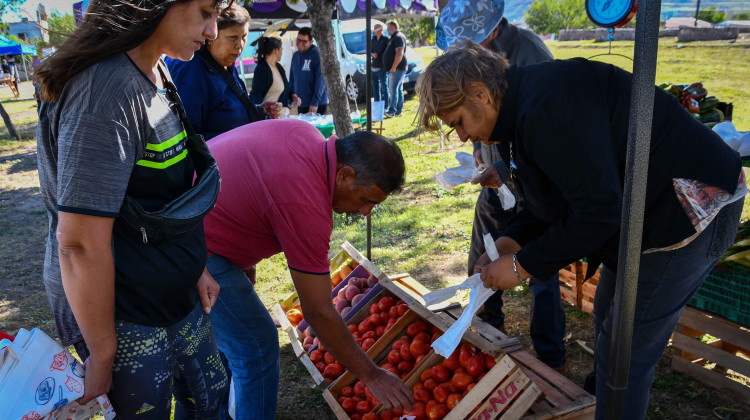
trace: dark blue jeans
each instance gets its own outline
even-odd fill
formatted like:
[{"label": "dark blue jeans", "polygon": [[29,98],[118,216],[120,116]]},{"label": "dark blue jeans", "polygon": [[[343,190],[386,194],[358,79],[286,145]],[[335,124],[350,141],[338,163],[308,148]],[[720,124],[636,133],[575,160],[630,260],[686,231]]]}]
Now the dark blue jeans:
[{"label": "dark blue jeans", "polygon": [[389,97],[388,112],[394,114],[400,114],[402,111],[404,102],[403,81],[406,70],[398,70],[388,74]]},{"label": "dark blue jeans", "polygon": [[[559,287],[559,276],[556,274],[547,279],[532,279],[530,283],[530,289],[532,293],[532,301],[530,311],[530,335],[538,358],[550,367],[557,368],[562,367],[565,362],[566,354],[564,339],[566,328]],[[485,251],[482,235],[487,232],[494,238],[500,237],[508,221],[514,213],[510,211],[503,210],[496,192],[489,188],[482,188],[475,209],[475,214],[468,265],[469,275],[473,274],[473,270],[477,260]],[[485,302],[483,318],[496,327],[503,325],[505,316],[502,310],[503,304],[503,291],[498,291]]]},{"label": "dark blue jeans", "polygon": [[373,97],[375,101],[384,101],[384,109],[388,110],[388,101],[389,97],[388,86],[388,72],[383,69],[372,72],[372,81]]},{"label": "dark blue jeans", "polygon": [[[652,253],[641,255],[630,361],[630,368],[624,406],[621,419],[644,419],[647,411],[650,389],[655,373],[655,367],[665,350],[671,335],[684,307],[701,285],[706,276],[733,241],[738,227],[743,199],[726,206],[706,229],[687,246],[673,251]],[[596,370],[596,392],[597,398],[596,419],[603,420],[605,416],[610,342],[612,334],[613,299],[616,285],[616,273],[605,266],[602,270],[595,297],[594,307]]]},{"label": "dark blue jeans", "polygon": [[259,419],[271,419],[275,418],[279,379],[279,360],[280,354],[278,336],[278,332],[270,315],[256,293],[252,284],[243,271],[225,258],[218,255],[210,255],[207,260],[207,269],[222,288],[210,315],[219,349],[226,356],[234,383],[235,397],[235,413],[234,420]]}]

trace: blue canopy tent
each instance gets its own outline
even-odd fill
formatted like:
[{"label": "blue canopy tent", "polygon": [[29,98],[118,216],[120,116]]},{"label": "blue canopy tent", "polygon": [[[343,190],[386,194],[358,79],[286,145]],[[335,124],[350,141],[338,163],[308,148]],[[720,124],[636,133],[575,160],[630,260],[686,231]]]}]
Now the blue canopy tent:
[{"label": "blue canopy tent", "polygon": [[28,44],[21,43],[11,40],[7,37],[1,34],[0,35],[0,55],[21,55],[23,60],[24,68],[26,76],[26,81],[28,81],[28,73],[24,56],[27,54],[32,55],[36,55],[36,48]]}]

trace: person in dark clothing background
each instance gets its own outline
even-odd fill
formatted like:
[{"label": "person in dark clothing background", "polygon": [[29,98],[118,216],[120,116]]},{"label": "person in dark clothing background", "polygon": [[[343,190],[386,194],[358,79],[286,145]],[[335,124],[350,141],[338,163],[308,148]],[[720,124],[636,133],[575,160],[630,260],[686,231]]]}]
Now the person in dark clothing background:
[{"label": "person in dark clothing background", "polygon": [[[550,61],[527,66],[509,66],[506,59],[468,40],[431,62],[416,85],[420,103],[417,115],[421,126],[430,131],[440,130],[440,120],[454,130],[461,140],[500,145],[502,155],[512,168],[511,177],[522,192],[525,208],[511,219],[502,236],[495,241],[501,257],[492,262],[484,254],[475,265],[486,288],[508,290],[530,280],[547,278],[568,264],[587,257],[591,269],[603,263],[594,303],[597,420],[605,419],[609,357],[623,199],[623,188],[633,74],[608,64],[580,59]],[[747,188],[740,158],[718,135],[686,112],[673,96],[654,86],[654,102],[642,238],[629,373],[624,405],[620,418],[645,419],[656,364],[662,356],[683,308],[735,238]]]},{"label": "person in dark clothing background", "polygon": [[400,116],[403,108],[404,97],[403,92],[403,81],[407,66],[407,60],[405,56],[405,52],[407,45],[407,41],[405,37],[399,30],[399,24],[395,21],[388,21],[387,28],[390,39],[386,48],[383,54],[383,63],[384,69],[388,72],[389,102],[388,110],[385,116],[392,117]]},{"label": "person in dark clothing background", "polygon": [[291,91],[296,93],[300,97],[301,101],[299,108],[299,114],[312,113],[326,114],[328,99],[326,86],[321,72],[320,59],[318,48],[313,43],[312,33],[310,28],[301,28],[296,38],[297,52],[293,54],[290,72],[290,79]]},{"label": "person in dark clothing background", "polygon": [[[541,39],[532,31],[511,25],[503,16],[504,0],[485,1],[475,4],[458,6],[450,1],[441,15],[436,31],[436,42],[440,48],[446,50],[450,46],[469,39],[492,51],[504,53],[510,64],[522,66],[552,60],[553,56]],[[523,208],[523,200],[510,177],[508,164],[502,159],[498,145],[484,145],[478,142],[473,144],[476,165],[486,163],[487,167],[480,178],[474,181],[483,187],[477,200],[468,261],[468,275],[473,274],[477,259],[485,252],[483,234],[489,234],[496,239],[500,237],[511,217]],[[556,273],[543,280],[535,281],[530,287],[532,298],[529,333],[538,358],[564,375],[569,372],[564,339],[566,328],[559,287],[559,277]],[[492,325],[504,332],[503,291],[499,290],[487,300],[479,316]],[[498,188],[505,183],[514,194],[516,206],[505,211],[498,196]],[[481,5],[484,18],[481,25],[476,24],[474,17]]]},{"label": "person in dark clothing background", "polygon": [[250,97],[253,103],[260,104],[266,101],[281,102],[283,107],[288,107],[294,102],[298,107],[301,103],[300,98],[292,92],[283,66],[279,63],[282,55],[282,47],[281,40],[277,38],[266,37],[262,37],[258,39],[257,56],[257,65],[255,69]]},{"label": "person in dark clothing background", "polygon": [[380,24],[375,24],[373,30],[374,34],[372,38],[372,62],[371,66],[372,72],[372,81],[373,97],[375,101],[385,101],[384,107],[387,109],[389,96],[387,79],[388,74],[387,69],[383,69],[383,54],[388,44],[389,38],[383,34],[384,27]]}]

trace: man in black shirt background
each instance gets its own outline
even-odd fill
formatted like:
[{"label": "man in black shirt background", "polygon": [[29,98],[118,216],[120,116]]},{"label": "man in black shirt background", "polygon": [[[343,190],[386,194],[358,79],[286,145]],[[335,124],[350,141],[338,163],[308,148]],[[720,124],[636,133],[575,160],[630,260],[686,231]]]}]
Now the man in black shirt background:
[{"label": "man in black shirt background", "polygon": [[371,67],[372,71],[372,81],[373,97],[375,101],[385,101],[384,107],[388,107],[388,101],[389,97],[387,80],[387,69],[383,69],[383,55],[388,45],[389,38],[383,35],[384,27],[380,24],[375,24],[373,30],[374,33],[371,44],[372,63]]},{"label": "man in black shirt background", "polygon": [[383,55],[383,61],[384,69],[388,71],[389,101],[389,106],[385,116],[389,117],[400,116],[403,108],[404,97],[403,90],[403,79],[406,72],[407,62],[405,55],[405,51],[407,42],[405,37],[399,30],[399,24],[395,21],[388,21],[387,28],[390,39]]}]

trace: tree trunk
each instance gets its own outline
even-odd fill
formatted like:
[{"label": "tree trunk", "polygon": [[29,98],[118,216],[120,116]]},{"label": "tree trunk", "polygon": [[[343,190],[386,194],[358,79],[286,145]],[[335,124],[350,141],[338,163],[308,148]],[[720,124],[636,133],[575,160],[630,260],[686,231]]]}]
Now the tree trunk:
[{"label": "tree trunk", "polygon": [[308,12],[312,25],[313,36],[319,48],[323,77],[326,84],[329,103],[337,135],[342,138],[353,133],[353,129],[350,114],[349,102],[340,69],[339,61],[336,54],[335,40],[331,21],[331,17],[336,6],[336,0],[305,0],[308,7]]},{"label": "tree trunk", "polygon": [[21,140],[20,136],[16,130],[11,120],[9,114],[5,110],[1,102],[0,103],[0,114],[8,130],[11,137],[17,140]]}]

